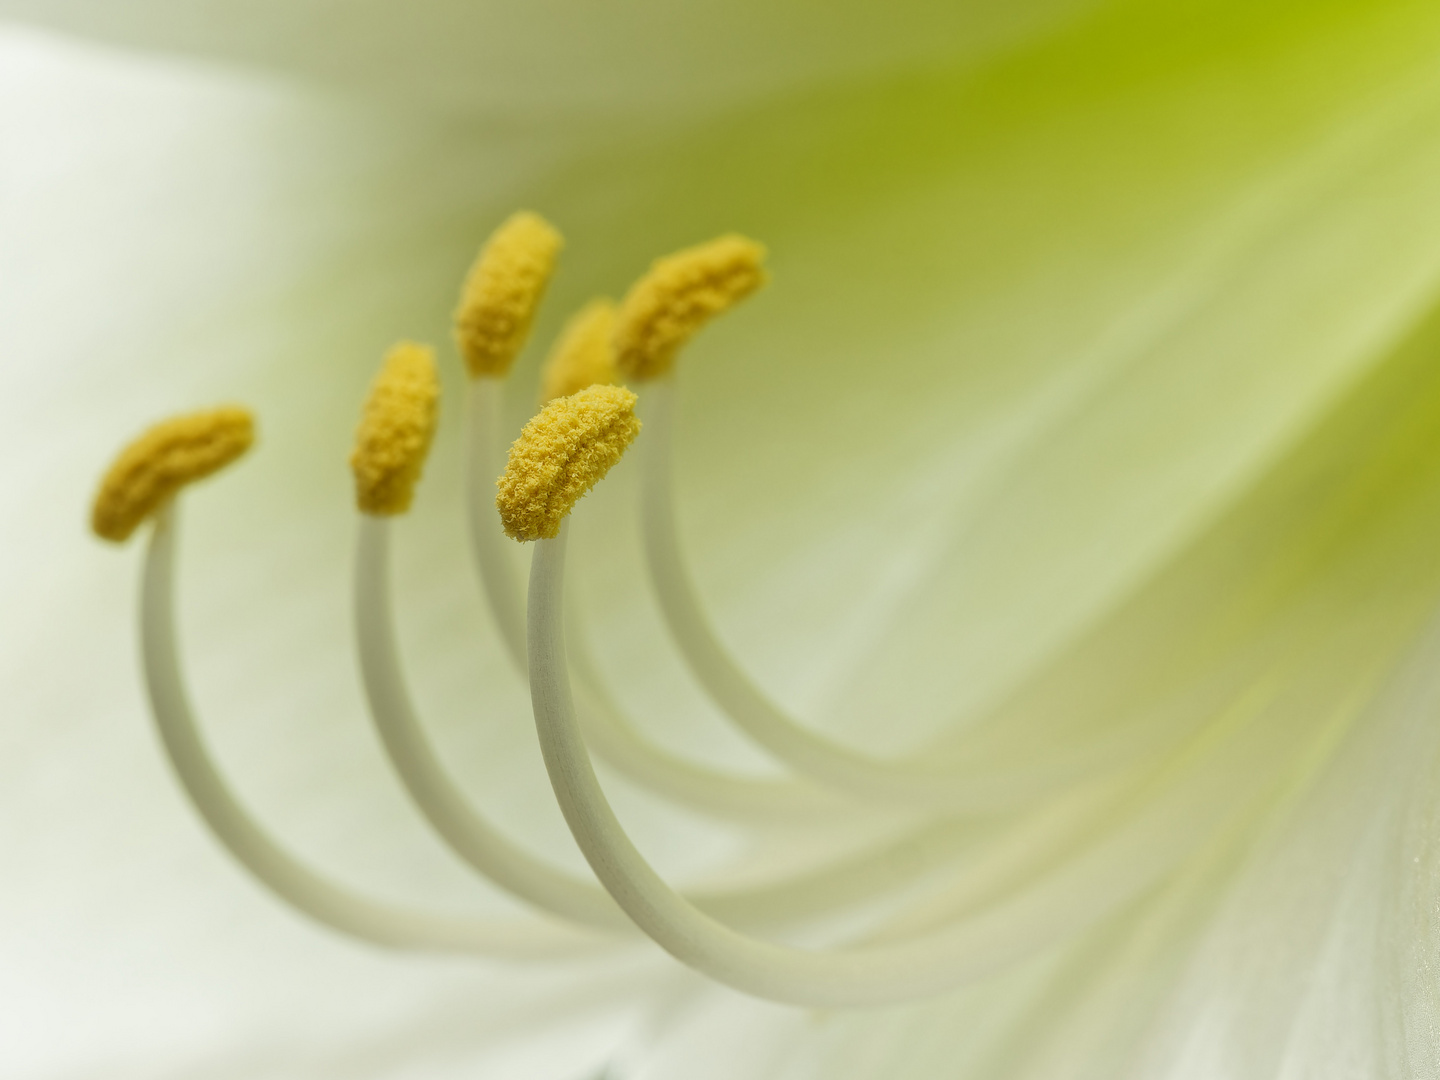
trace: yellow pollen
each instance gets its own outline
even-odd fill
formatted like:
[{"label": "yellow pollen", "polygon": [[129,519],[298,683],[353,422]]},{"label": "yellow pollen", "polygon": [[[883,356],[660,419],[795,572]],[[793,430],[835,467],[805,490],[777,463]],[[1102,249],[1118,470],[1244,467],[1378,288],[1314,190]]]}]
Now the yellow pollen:
[{"label": "yellow pollen", "polygon": [[618,374],[614,362],[611,341],[615,312],[613,304],[609,300],[598,299],[590,302],[568,321],[546,363],[541,376],[541,403],[568,396],[595,384],[609,384],[615,382]]},{"label": "yellow pollen", "polygon": [[454,317],[455,340],[473,377],[504,377],[524,344],[563,242],[559,233],[541,217],[528,211],[513,214],[492,234],[468,273]]},{"label": "yellow pollen", "polygon": [[497,503],[506,535],[521,541],[556,537],[563,519],[578,501],[617,463],[641,428],[633,413],[636,395],[623,387],[596,385],[569,396],[551,401],[528,423],[510,449],[507,467],[497,482]]},{"label": "yellow pollen", "polygon": [[214,473],[240,457],[254,442],[253,414],[241,407],[227,406],[168,419],[155,425],[124,448],[104,476],[92,506],[91,525],[97,536],[117,543],[126,540],[141,523],[157,511],[185,485]]},{"label": "yellow pollen", "polygon": [[401,341],[388,352],[366,400],[350,460],[356,483],[357,506],[363,513],[385,516],[402,514],[408,511],[428,453],[437,421],[439,386],[433,352],[429,347]]},{"label": "yellow pollen", "polygon": [[622,302],[613,339],[617,367],[625,377],[642,381],[667,375],[680,348],[713,317],[729,309],[763,285],[768,278],[762,263],[766,253],[763,245],[733,233],[656,260],[646,274],[636,282]]}]

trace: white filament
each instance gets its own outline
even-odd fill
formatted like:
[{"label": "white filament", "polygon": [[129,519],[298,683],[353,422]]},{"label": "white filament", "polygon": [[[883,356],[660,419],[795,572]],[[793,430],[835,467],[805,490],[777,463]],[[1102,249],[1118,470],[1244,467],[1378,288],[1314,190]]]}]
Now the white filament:
[{"label": "white filament", "polygon": [[175,529],[172,506],[157,514],[143,569],[140,615],[143,669],[157,730],[176,775],[196,810],[223,846],[255,877],[283,900],[315,920],[345,934],[385,947],[466,952],[502,958],[530,959],[569,956],[594,947],[602,940],[544,920],[492,920],[428,913],[368,898],[311,870],[275,842],[238,801],[214,764],[198,729],[179,668],[174,628],[173,599]]},{"label": "white filament", "polygon": [[703,609],[681,554],[674,514],[671,458],[675,417],[675,387],[673,377],[654,382],[647,398],[641,515],[647,565],[658,602],[675,641],[695,677],[736,726],[781,761],[803,775],[855,797],[881,803],[962,810],[992,810],[1001,805],[1022,804],[1055,787],[1078,779],[1095,770],[1098,759],[1111,758],[1110,765],[1129,764],[1155,749],[1143,740],[1125,739],[1115,747],[1091,746],[1066,758],[1042,764],[1031,762],[1010,772],[997,769],[992,759],[961,763],[937,754],[933,748],[909,758],[881,759],[854,750],[810,730],[779,708],[750,680],[721,643]]},{"label": "white filament", "polygon": [[[438,759],[416,712],[399,660],[394,634],[390,584],[388,519],[361,515],[354,586],[356,626],[361,672],[371,712],[386,752],[415,804],[452,850],[490,882],[542,910],[595,929],[633,933],[636,928],[602,888],[544,863],[501,835],[478,812]],[[886,892],[935,868],[972,841],[975,827],[964,822],[938,821],[907,832],[880,845],[767,885],[694,896],[696,906],[729,922],[745,925],[772,924],[827,914]]]},{"label": "white filament", "polygon": [[518,673],[526,670],[524,609],[519,582],[512,561],[513,545],[505,539],[495,507],[495,481],[504,468],[504,456],[497,437],[501,428],[502,380],[482,376],[466,380],[465,420],[466,441],[464,478],[467,525],[472,556],[493,619],[508,654]]},{"label": "white filament", "polygon": [[[718,981],[756,996],[811,1006],[878,1005],[940,993],[1003,967],[1091,923],[1142,893],[1248,806],[1248,799],[1218,799],[1236,765],[1235,755],[1253,755],[1261,748],[1236,739],[1215,740],[1225,752],[1197,769],[1194,760],[1207,756],[1204,748],[1190,753],[1181,777],[1150,777],[1151,810],[1125,826],[1048,875],[1042,883],[933,931],[890,944],[826,951],[779,945],[742,934],[704,914],[669,887],[636,849],[614,815],[597,780],[574,715],[563,634],[563,585],[566,530],[556,539],[537,542],[532,562],[528,624],[532,701],[543,755],[562,813],[597,877],[636,923],[671,955]],[[1264,797],[1264,782],[1243,796]]]},{"label": "white filament", "polygon": [[383,518],[361,514],[354,584],[356,632],[362,677],[373,720],[390,759],[415,804],[452,850],[492,883],[542,910],[589,927],[614,932],[632,932],[634,927],[600,887],[544,863],[502,836],[476,811],[440,762],[423,730],[399,664],[394,638],[389,585],[389,521]]},{"label": "white filament", "polygon": [[[833,819],[843,809],[833,796],[807,781],[748,779],[713,770],[678,757],[644,737],[624,715],[603,682],[598,669],[577,639],[576,659],[582,697],[581,719],[598,752],[611,766],[632,781],[679,804],[729,819],[757,823],[802,823]],[[467,381],[465,440],[467,522],[472,556],[494,622],[519,675],[526,673],[524,605],[508,542],[502,534],[494,508],[494,481],[504,465],[499,436],[500,380],[477,378]]]},{"label": "white filament", "polygon": [[858,808],[839,794],[805,781],[753,779],[722,773],[672,754],[641,735],[615,699],[591,651],[584,627],[572,607],[567,616],[570,663],[580,696],[578,713],[587,739],[599,756],[632,781],[678,804],[731,820],[758,825],[773,825],[780,822],[798,826],[833,822],[854,815]]}]

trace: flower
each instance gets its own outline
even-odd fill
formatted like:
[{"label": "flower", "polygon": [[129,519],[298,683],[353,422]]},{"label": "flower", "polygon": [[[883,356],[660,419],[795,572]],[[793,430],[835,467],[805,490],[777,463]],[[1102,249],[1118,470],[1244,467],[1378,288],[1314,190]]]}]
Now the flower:
[{"label": "flower", "polygon": [[[21,391],[7,398],[6,741],[0,820],[6,1040],[10,1073],[402,1075],[580,1075],[610,1061],[621,1075],[1422,1076],[1433,1070],[1434,446],[1433,308],[1437,275],[1437,15],[1414,4],[1084,4],[815,12],[778,4],[689,10],[460,7],[215,8],[213,23],[166,4],[0,10],[168,57],[6,33],[6,369]],[[398,336],[442,342],[456,284],[478,240],[517,204],[545,211],[570,240],[535,337],[543,342],[593,293],[616,293],[656,255],[734,228],[766,240],[775,285],[686,351],[678,460],[680,529],[704,599],[747,672],[798,715],[869,752],[903,750],[953,727],[982,734],[980,764],[1073,759],[1143,770],[1144,795],[1075,839],[1104,872],[1055,893],[1056,942],[968,987],[919,1005],[817,1016],[720,991],[655,955],[548,969],[392,958],[317,932],[252,886],[194,825],[148,738],[127,637],[132,602],[115,557],[78,538],[82,497],[112,448],[152,416],[235,397],[262,417],[254,459],[193,498],[180,620],[193,680],[222,762],[262,820],[323,869],[385,893],[480,911],[511,909],[464,877],[409,811],[368,731],[348,650],[345,446],[374,363]],[[401,637],[419,697],[450,760],[512,835],[581,871],[539,765],[524,692],[464,580],[455,425],[443,422],[412,516],[397,533]],[[577,525],[576,561],[606,671],[653,738],[717,767],[769,767],[705,704],[648,603],[622,462]],[[623,819],[674,879],[741,861],[798,857],[783,834],[761,851],[607,777]],[[975,850],[1015,833],[1048,803],[990,791]],[[526,354],[506,406],[512,430],[530,413],[538,355]],[[1120,909],[1086,906],[1128,879],[1140,884]]]}]

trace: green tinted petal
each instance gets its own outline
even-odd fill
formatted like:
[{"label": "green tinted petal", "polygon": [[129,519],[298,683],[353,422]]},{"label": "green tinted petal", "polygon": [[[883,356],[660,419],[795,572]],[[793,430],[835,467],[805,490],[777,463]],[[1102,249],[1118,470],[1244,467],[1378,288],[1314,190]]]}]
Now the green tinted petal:
[{"label": "green tinted petal", "polygon": [[971,63],[1018,39],[1043,34],[1090,5],[1086,0],[1028,0],[1012,3],[906,1],[881,5],[859,0],[806,0],[782,5],[756,0],[699,0],[680,7],[657,0],[588,4],[546,0],[517,4],[460,0],[349,0],[256,0],[210,3],[199,9],[183,0],[124,0],[98,5],[79,0],[3,0],[0,15],[116,44],[265,69],[455,111],[535,124],[595,115],[652,120],[716,109],[810,86],[913,68]]}]

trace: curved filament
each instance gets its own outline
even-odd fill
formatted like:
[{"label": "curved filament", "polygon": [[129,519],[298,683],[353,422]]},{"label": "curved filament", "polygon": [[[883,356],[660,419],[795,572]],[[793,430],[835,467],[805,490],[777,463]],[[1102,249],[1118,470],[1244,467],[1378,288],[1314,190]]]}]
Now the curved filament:
[{"label": "curved filament", "polygon": [[671,955],[718,981],[759,997],[811,1006],[880,1005],[931,995],[965,984],[1065,938],[1139,896],[1268,789],[1264,770],[1248,771],[1258,790],[1240,791],[1233,783],[1236,755],[1253,757],[1258,749],[1241,739],[1214,740],[1226,753],[1202,770],[1182,759],[1183,777],[1153,777],[1150,795],[1159,804],[1138,815],[1132,806],[1122,815],[1125,823],[1030,887],[936,929],[896,941],[830,950],[814,950],[773,943],[741,933],[703,913],[668,886],[637,850],[617,820],[597,780],[574,713],[563,634],[564,534],[537,542],[532,563],[528,620],[532,699],[542,752],[562,813],[597,877],[633,920]]},{"label": "curved filament", "polygon": [[342,933],[378,945],[395,948],[463,952],[502,958],[565,958],[604,942],[553,922],[470,918],[425,912],[368,898],[310,869],[282,847],[250,816],[219,772],[198,729],[179,666],[173,612],[175,530],[173,505],[157,514],[144,563],[140,613],[142,656],[146,685],[158,733],[176,775],[195,808],[222,845],[273,893],[311,918]]},{"label": "curved filament", "polygon": [[[600,931],[634,933],[634,925],[601,887],[540,861],[503,836],[482,817],[440,761],[416,711],[399,660],[394,634],[389,585],[389,521],[362,515],[355,576],[356,627],[362,676],[375,725],[390,759],[416,806],[454,852],[493,884],[547,912]],[[841,856],[824,865],[757,886],[695,895],[691,902],[723,921],[744,925],[774,925],[827,915],[883,894],[927,874],[975,844],[978,826],[963,820],[942,820],[909,828],[895,837]],[[991,846],[1009,851],[1008,857],[989,850],[975,863],[977,877],[1004,882],[1054,848],[1037,844],[1034,836],[1024,832],[1016,837],[1024,851],[1016,852],[1013,839]],[[1068,824],[1085,820],[1078,808],[1068,805],[1063,808]]]},{"label": "curved filament", "polygon": [[[762,817],[772,822],[811,822],[835,814],[838,802],[831,794],[808,782],[792,780],[758,780],[739,777],[686,761],[648,740],[624,717],[587,653],[577,654],[582,694],[581,719],[606,762],[633,782],[681,805],[726,818],[752,822]],[[510,658],[522,676],[526,673],[524,601],[510,551],[513,546],[502,534],[494,507],[494,479],[503,464],[498,444],[500,388],[498,379],[469,379],[465,409],[466,516],[472,556],[493,619]]]},{"label": "curved filament", "polygon": [[780,708],[744,673],[717,636],[701,604],[681,554],[675,521],[671,461],[675,412],[674,379],[658,379],[649,393],[643,461],[641,517],[647,564],[657,601],[680,651],[697,680],[732,722],[755,742],[799,774],[851,796],[876,803],[950,810],[992,811],[1005,806],[1022,805],[1047,792],[1094,772],[1098,765],[1122,766],[1153,752],[1156,740],[1130,739],[1114,747],[1091,748],[1053,760],[997,770],[992,761],[958,761],[931,748],[909,757],[886,759],[860,752],[811,730]]}]

